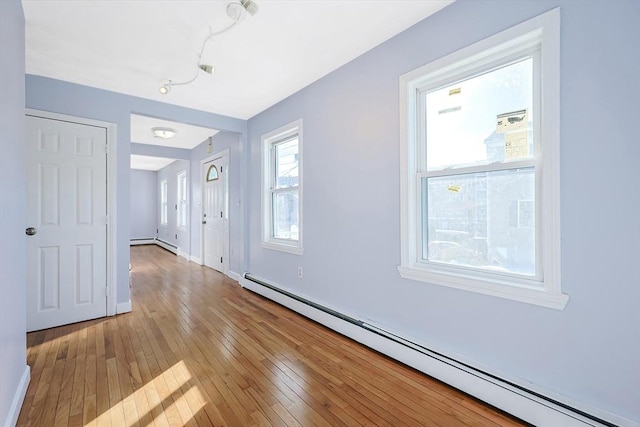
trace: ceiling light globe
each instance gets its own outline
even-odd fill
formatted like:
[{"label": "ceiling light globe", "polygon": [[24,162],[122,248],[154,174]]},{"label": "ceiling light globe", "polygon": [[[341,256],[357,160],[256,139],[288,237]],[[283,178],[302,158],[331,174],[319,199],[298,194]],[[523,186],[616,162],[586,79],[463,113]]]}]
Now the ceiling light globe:
[{"label": "ceiling light globe", "polygon": [[177,130],[171,128],[163,127],[155,127],[151,129],[153,134],[154,134],[154,137],[162,139],[168,139],[172,138],[177,134]]}]

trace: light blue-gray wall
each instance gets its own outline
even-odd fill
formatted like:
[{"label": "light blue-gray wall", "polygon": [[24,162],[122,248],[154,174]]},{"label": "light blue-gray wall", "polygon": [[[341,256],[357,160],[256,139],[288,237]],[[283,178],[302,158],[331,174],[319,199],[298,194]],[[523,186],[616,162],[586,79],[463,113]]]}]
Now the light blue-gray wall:
[{"label": "light blue-gray wall", "polygon": [[27,227],[25,220],[26,198],[25,174],[26,158],[24,145],[25,135],[24,107],[25,103],[25,32],[24,16],[20,0],[0,1],[0,239],[2,243],[0,256],[0,425],[9,425],[14,414],[11,407],[19,392],[19,385],[26,368],[26,237],[23,230]]},{"label": "light blue-gray wall", "polygon": [[158,102],[34,75],[26,75],[26,106],[30,108],[113,123],[117,124],[117,183],[116,187],[117,199],[116,226],[117,273],[116,282],[118,303],[125,303],[129,301],[129,281],[128,277],[130,220],[130,114],[135,113],[205,127],[242,133],[246,133],[246,121],[219,115]]},{"label": "light blue-gray wall", "polygon": [[235,132],[220,132],[213,136],[213,153],[207,153],[208,140],[193,149],[191,153],[191,221],[191,255],[202,260],[201,245],[201,225],[202,190],[203,174],[200,161],[213,157],[227,149],[229,149],[228,184],[230,244],[229,253],[229,267],[231,272],[240,274],[244,271],[242,263],[243,259],[243,226],[244,218],[242,196],[242,186],[245,181],[243,177],[244,171],[241,167],[242,145],[241,135]]},{"label": "light blue-gray wall", "polygon": [[[640,118],[640,1],[468,1],[460,0],[248,121],[250,161],[245,175],[249,180],[249,272],[363,320],[369,320],[433,348],[523,383],[551,391],[554,396],[640,422],[640,159],[640,146],[637,129]],[[562,288],[570,297],[567,307],[561,311],[400,278],[396,268],[400,264],[399,153],[399,76],[409,71],[558,6],[561,10],[561,99]],[[300,117],[304,122],[304,255],[300,256],[264,249],[260,245],[260,136]],[[304,280],[296,277],[298,265],[304,267]]]},{"label": "light blue-gray wall", "polygon": [[132,170],[130,176],[130,239],[144,239],[155,238],[158,225],[158,210],[159,206],[158,201],[157,172],[145,170]]}]

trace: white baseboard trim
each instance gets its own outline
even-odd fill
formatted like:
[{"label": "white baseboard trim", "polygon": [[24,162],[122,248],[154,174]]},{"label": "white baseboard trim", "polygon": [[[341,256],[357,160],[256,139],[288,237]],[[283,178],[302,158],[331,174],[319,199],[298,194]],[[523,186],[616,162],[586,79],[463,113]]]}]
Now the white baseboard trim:
[{"label": "white baseboard trim", "polygon": [[191,255],[189,259],[193,262],[199,265],[203,265],[202,261],[200,257],[198,257]]},{"label": "white baseboard trim", "polygon": [[16,425],[20,411],[26,395],[27,390],[30,380],[30,367],[26,365],[22,375],[21,379],[17,388],[6,418],[4,423],[4,427],[13,427]]},{"label": "white baseboard trim", "polygon": [[138,239],[131,239],[130,242],[130,246],[141,245],[155,244],[156,243],[155,238],[142,238]]},{"label": "white baseboard trim", "polygon": [[[189,253],[183,251],[179,248],[173,245],[156,238],[150,238],[146,239],[130,239],[130,246],[141,245],[145,245],[154,244],[167,250],[175,254],[188,260],[194,260],[194,258],[189,255]],[[193,261],[201,264],[199,258],[195,258],[199,261]]]},{"label": "white baseboard trim", "polygon": [[116,314],[120,314],[127,313],[132,311],[132,307],[131,300],[128,301],[123,303],[118,303],[116,306]]},{"label": "white baseboard trim", "polygon": [[241,278],[240,274],[232,271],[229,271],[227,276],[234,280],[238,282],[242,281],[241,280]]},{"label": "white baseboard trim", "polygon": [[[354,340],[450,385],[534,425],[543,426],[599,426],[603,425],[587,417],[511,385],[507,382],[484,374],[470,367],[439,356],[435,353],[429,354],[407,345],[340,318],[241,276],[240,285],[290,309]],[[638,426],[635,422],[604,411],[596,411],[593,415],[613,424],[623,426]],[[261,278],[259,280],[277,288],[279,287]]]}]

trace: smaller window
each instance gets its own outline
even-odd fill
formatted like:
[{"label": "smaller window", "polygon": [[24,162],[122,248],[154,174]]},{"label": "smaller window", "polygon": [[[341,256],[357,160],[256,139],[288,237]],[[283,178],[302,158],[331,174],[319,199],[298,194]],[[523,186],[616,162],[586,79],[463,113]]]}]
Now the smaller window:
[{"label": "smaller window", "polygon": [[160,216],[160,225],[168,225],[168,184],[166,179],[161,181],[160,188],[160,207],[161,211]]},{"label": "smaller window", "polygon": [[219,179],[219,176],[218,171],[215,165],[211,165],[208,170],[207,175],[207,179],[206,177],[207,182],[213,181]]},{"label": "smaller window", "polygon": [[263,195],[262,199],[263,233],[262,246],[269,248],[297,254],[302,254],[302,121],[297,121],[267,134],[262,136],[263,176]]},{"label": "smaller window", "polygon": [[187,178],[186,171],[181,171],[177,176],[177,226],[181,228],[186,227],[187,223]]}]

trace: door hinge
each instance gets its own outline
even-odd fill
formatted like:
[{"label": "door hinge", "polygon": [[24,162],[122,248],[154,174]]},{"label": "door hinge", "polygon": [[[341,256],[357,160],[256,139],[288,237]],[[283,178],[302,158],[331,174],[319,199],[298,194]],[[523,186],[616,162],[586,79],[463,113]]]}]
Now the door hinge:
[{"label": "door hinge", "polygon": [[105,216],[105,224],[108,225],[109,223],[109,216],[107,216],[109,215]]},{"label": "door hinge", "polygon": [[109,151],[108,147],[108,144],[105,144],[104,148],[105,146],[105,153],[109,154],[108,153]]},{"label": "door hinge", "polygon": [[220,263],[223,263],[223,257],[220,258]]},{"label": "door hinge", "polygon": [[220,217],[223,218],[223,213],[221,210],[220,215]]},{"label": "door hinge", "polygon": [[221,165],[220,169],[220,173],[224,172],[223,171],[223,167]]},{"label": "door hinge", "polygon": [[104,294],[105,298],[108,298],[109,294],[109,287],[105,287],[104,290]]}]

